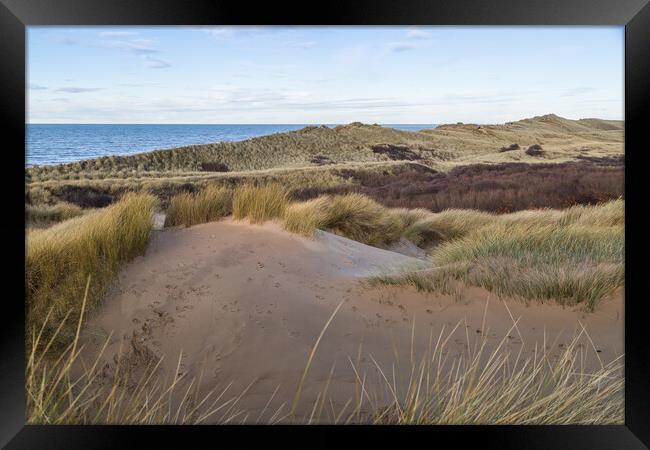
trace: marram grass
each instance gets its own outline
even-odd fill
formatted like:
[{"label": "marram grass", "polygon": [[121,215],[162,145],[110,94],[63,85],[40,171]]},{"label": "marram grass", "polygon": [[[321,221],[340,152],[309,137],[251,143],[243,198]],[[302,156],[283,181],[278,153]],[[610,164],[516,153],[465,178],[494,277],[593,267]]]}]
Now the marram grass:
[{"label": "marram grass", "polygon": [[54,205],[26,205],[25,209],[26,217],[26,221],[31,224],[46,224],[56,222],[60,222],[83,214],[83,210],[78,206],[74,204],[66,202],[60,202]]},{"label": "marram grass", "polygon": [[419,219],[403,231],[403,235],[419,245],[436,242],[431,255],[432,266],[430,270],[406,272],[400,275],[375,277],[374,281],[392,284],[411,284],[421,290],[446,292],[451,281],[458,280],[470,285],[483,287],[502,296],[541,301],[552,300],[565,305],[580,305],[592,311],[598,302],[624,285],[624,201],[617,200],[600,205],[574,207],[563,211],[549,210],[532,210],[503,215],[495,215],[464,210],[450,210]]},{"label": "marram grass", "polygon": [[[148,242],[156,199],[149,194],[127,194],[121,200],[106,208],[63,222],[48,229],[29,231],[26,237],[27,256],[26,261],[26,287],[27,321],[30,326],[34,325],[38,328],[44,323],[46,314],[51,311],[50,323],[59,324],[68,313],[74,319],[78,316],[80,305],[78,299],[83,297],[86,280],[90,275],[91,281],[88,302],[90,307],[99,302],[110,280],[122,264],[144,251]],[[71,330],[66,328],[57,334],[62,344],[71,341]],[[45,336],[52,334],[54,330],[46,327]]]},{"label": "marram grass", "polygon": [[283,187],[277,184],[268,184],[263,186],[246,185],[240,186],[235,189],[233,200],[233,217],[237,220],[249,219],[250,223],[260,224],[269,220],[283,217],[286,208],[289,203],[289,192]]},{"label": "marram grass", "polygon": [[317,229],[327,230],[367,244],[381,246],[398,240],[403,226],[399,215],[391,210],[382,206],[373,200],[362,194],[353,193],[351,194],[320,197],[310,201],[292,204],[287,208],[284,218],[284,226],[287,230],[309,236]]},{"label": "marram grass", "polygon": [[230,214],[232,210],[232,191],[227,188],[210,185],[196,193],[184,193],[178,194],[171,198],[169,208],[168,206],[165,222],[166,226],[184,225],[187,226],[214,221],[224,217]]}]

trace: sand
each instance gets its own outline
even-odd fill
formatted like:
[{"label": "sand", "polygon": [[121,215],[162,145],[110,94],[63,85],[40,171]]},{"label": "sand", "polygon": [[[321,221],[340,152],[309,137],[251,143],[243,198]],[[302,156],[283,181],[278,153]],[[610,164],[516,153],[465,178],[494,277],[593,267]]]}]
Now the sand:
[{"label": "sand", "polygon": [[351,361],[360,377],[367,375],[366,390],[385,390],[373,361],[388,371],[406,372],[431,345],[431,339],[455,329],[447,344],[450,360],[476,346],[477,339],[485,337],[489,351],[505,338],[506,345],[530,357],[536,346],[552,354],[561,351],[582,323],[599,351],[586,360],[590,370],[599,366],[623,354],[623,291],[602,302],[592,314],[554,304],[530,304],[512,300],[505,302],[478,288],[463,288],[457,295],[423,294],[404,287],[370,286],[362,281],[370,274],[425,264],[421,259],[367,246],[320,230],[313,239],[291,234],[272,223],[259,226],[227,220],[195,226],[155,231],[149,249],[122,270],[101,307],[91,315],[83,337],[89,356],[113,332],[104,356],[106,366],[112,364],[120,348],[126,349],[125,359],[135,366],[162,357],[160,376],[174,374],[182,351],[179,373],[190,379],[201,376],[201,390],[221,389],[232,383],[227,392],[236,395],[249,388],[238,403],[244,422],[270,422],[277,410],[287,413],[315,342],[337,305],[343,303],[323,336],[305,380],[297,412],[307,414],[329,380],[330,410],[340,411],[354,395],[358,383]]}]

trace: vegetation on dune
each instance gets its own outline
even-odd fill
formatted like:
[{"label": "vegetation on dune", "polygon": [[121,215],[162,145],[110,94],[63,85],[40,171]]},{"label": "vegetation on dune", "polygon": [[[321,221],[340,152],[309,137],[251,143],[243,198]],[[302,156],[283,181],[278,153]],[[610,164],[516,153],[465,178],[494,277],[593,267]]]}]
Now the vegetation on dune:
[{"label": "vegetation on dune", "polygon": [[480,286],[505,297],[522,298],[526,300],[553,300],[566,305],[581,305],[588,310],[593,310],[597,302],[624,284],[624,201],[619,200],[596,206],[580,206],[561,211],[547,210],[527,211],[504,215],[493,215],[472,211],[448,211],[425,218],[412,225],[411,229],[418,227],[420,237],[432,232],[442,241],[432,252],[433,269],[377,278],[372,281],[390,284],[411,284],[424,291],[447,291],[450,281],[457,280],[469,285]]},{"label": "vegetation on dune", "polygon": [[241,186],[235,189],[233,199],[233,217],[237,220],[242,220],[247,217],[251,223],[259,224],[271,219],[283,217],[286,208],[289,202],[289,192],[284,188],[276,183],[262,186],[248,185]]},{"label": "vegetation on dune", "polygon": [[288,205],[285,211],[283,222],[284,228],[291,232],[311,237],[317,229],[325,229],[325,224],[327,223],[331,200],[331,196],[324,196],[304,202],[294,202]]},{"label": "vegetation on dune", "polygon": [[284,226],[287,230],[310,236],[317,229],[327,230],[370,245],[383,245],[399,240],[402,223],[398,215],[393,213],[369,198],[360,194],[348,194],[341,196],[327,196],[306,202],[294,204],[287,208],[284,218]]},{"label": "vegetation on dune", "polygon": [[158,197],[164,207],[174,195],[185,192],[195,192],[210,185],[229,187],[245,184],[260,184],[277,183],[287,188],[295,199],[306,200],[329,194],[361,193],[388,207],[423,208],[436,212],[451,208],[472,209],[502,213],[535,208],[564,208],[577,204],[594,204],[624,196],[624,168],[622,158],[607,158],[598,160],[584,160],[580,162],[543,164],[511,163],[471,165],[458,166],[451,169],[436,165],[434,169],[415,162],[393,161],[362,165],[350,163],[315,167],[276,169],[264,171],[220,173],[168,174],[152,177],[118,179],[34,182],[28,186],[26,200],[30,204],[52,204],[58,201],[71,202],[85,208],[106,206],[127,192],[148,192]]},{"label": "vegetation on dune", "polygon": [[165,222],[165,226],[173,226],[182,224],[188,226],[217,220],[228,215],[232,212],[232,191],[226,187],[209,186],[196,193],[182,193],[175,196],[170,200],[170,204],[167,210]]},{"label": "vegetation on dune", "polygon": [[[28,169],[27,173],[33,182],[55,179],[77,179],[86,176],[98,176],[129,177],[150,172],[182,172],[191,171],[198,172],[215,167],[226,167],[231,171],[258,170],[282,167],[295,167],[317,165],[310,161],[326,155],[329,160],[341,162],[352,161],[360,162],[387,161],[391,158],[371,151],[370,145],[376,143],[398,143],[406,140],[414,145],[431,139],[427,136],[376,126],[360,125],[358,126],[346,126],[333,129],[326,127],[307,127],[301,130],[258,137],[238,142],[224,142],[211,144],[197,145],[125,156],[113,156],[55,166],[41,166]],[[327,155],[322,154],[325,149]]]},{"label": "vegetation on dune", "polygon": [[[26,169],[27,182],[115,178],[169,177],[194,172],[265,170],[275,168],[318,166],[323,164],[360,163],[387,161],[417,161],[432,168],[439,161],[455,165],[479,162],[498,163],[512,161],[552,160],[558,162],[576,159],[580,155],[600,156],[622,152],[622,122],[592,120],[574,121],[550,115],[502,125],[445,125],[432,130],[413,132],[357,123],[332,128],[311,126],[295,131],[253,138],[244,141],[197,145],[125,156],[113,156],[53,166],[39,166]],[[543,158],[527,155],[523,149],[543,143],[546,151]],[[509,146],[517,141],[522,149],[501,153],[501,147]]]},{"label": "vegetation on dune", "polygon": [[[27,235],[26,279],[27,329],[40,329],[45,323],[58,325],[63,322],[63,318],[69,316],[72,320],[66,323],[73,323],[80,313],[80,303],[78,299],[83,298],[85,286],[89,275],[91,279],[88,302],[91,307],[100,300],[111,278],[122,264],[142,252],[146,247],[152,225],[152,218],[156,201],[153,196],[145,194],[129,194],[108,208],[65,221],[46,230],[30,230]],[[66,344],[70,342],[73,330],[66,328],[57,333],[57,343]],[[56,331],[48,326],[44,328],[44,341]],[[44,320],[49,312],[51,318]]]},{"label": "vegetation on dune", "polygon": [[62,202],[52,205],[25,205],[26,222],[29,224],[46,224],[55,222],[59,222],[82,215],[83,213],[82,209],[77,205],[66,202]]},{"label": "vegetation on dune", "polygon": [[340,170],[339,175],[343,180],[337,185],[318,185],[295,189],[295,197],[304,200],[327,194],[362,193],[389,207],[422,208],[437,212],[452,208],[459,209],[471,209],[502,213],[535,208],[564,208],[577,204],[594,204],[618,198],[624,195],[624,167],[621,157],[596,161],[544,164],[510,163],[457,166],[448,171],[435,171],[418,164],[405,164],[402,170]]}]

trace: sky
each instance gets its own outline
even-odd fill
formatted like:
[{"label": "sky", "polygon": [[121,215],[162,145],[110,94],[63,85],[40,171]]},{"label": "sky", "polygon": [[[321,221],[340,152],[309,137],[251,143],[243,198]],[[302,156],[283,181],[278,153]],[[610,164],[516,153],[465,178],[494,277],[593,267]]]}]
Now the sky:
[{"label": "sky", "polygon": [[341,27],[174,27],[29,27],[27,33],[27,123],[296,124],[335,124],[355,121],[390,124],[499,123],[551,113],[574,119],[583,118],[624,119],[624,27]]}]

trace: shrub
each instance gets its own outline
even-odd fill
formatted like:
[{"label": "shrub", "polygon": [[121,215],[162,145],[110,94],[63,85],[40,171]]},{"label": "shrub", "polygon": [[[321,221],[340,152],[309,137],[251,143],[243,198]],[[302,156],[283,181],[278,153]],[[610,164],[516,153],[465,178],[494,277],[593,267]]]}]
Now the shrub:
[{"label": "shrub", "polygon": [[165,221],[166,226],[184,225],[188,226],[217,220],[230,214],[232,210],[232,191],[226,188],[211,185],[196,193],[180,193],[173,197],[170,202]]},{"label": "shrub", "polygon": [[287,190],[278,184],[270,184],[265,186],[243,185],[235,189],[233,200],[233,217],[238,220],[248,218],[251,223],[262,223],[270,219],[282,217],[289,202],[289,194]]},{"label": "shrub", "polygon": [[540,156],[544,154],[544,152],[542,148],[539,144],[535,144],[531,146],[524,152],[528,155],[531,156]]},{"label": "shrub", "polygon": [[571,162],[567,163],[539,163],[535,164],[519,163],[483,164],[458,166],[446,173],[434,171],[418,164],[409,163],[389,171],[383,171],[367,169],[339,170],[338,174],[345,181],[325,186],[312,186],[308,188],[294,189],[294,198],[305,200],[324,194],[342,194],[354,192],[362,193],[387,207],[422,208],[437,212],[447,209],[471,209],[499,213],[505,213],[536,208],[565,208],[578,204],[596,204],[624,196],[624,169],[622,163]]},{"label": "shrub", "polygon": [[216,172],[229,172],[229,169],[227,165],[222,163],[214,162],[202,162],[201,165],[201,170],[205,171]]},{"label": "shrub", "polygon": [[499,152],[503,152],[512,151],[520,149],[520,147],[517,143],[513,143],[512,145],[506,146],[500,148]]}]

